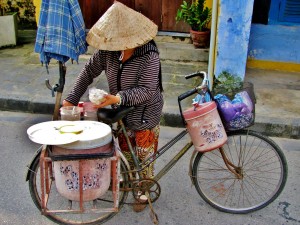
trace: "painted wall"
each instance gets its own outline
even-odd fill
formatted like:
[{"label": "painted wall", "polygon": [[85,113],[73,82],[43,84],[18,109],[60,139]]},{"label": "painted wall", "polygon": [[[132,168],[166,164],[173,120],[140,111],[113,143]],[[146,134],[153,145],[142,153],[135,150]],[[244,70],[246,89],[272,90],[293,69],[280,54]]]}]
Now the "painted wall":
[{"label": "painted wall", "polygon": [[256,24],[252,24],[251,28],[249,46],[247,67],[253,67],[294,71],[300,71],[300,26],[268,25]]},{"label": "painted wall", "polygon": [[224,70],[229,73],[240,77],[244,80],[245,72],[245,67],[247,59],[248,47],[249,40],[253,6],[253,0],[242,1],[230,0],[219,0],[219,10],[217,26],[216,54],[214,70],[214,74],[217,78]]},{"label": "painted wall", "polygon": [[35,9],[36,13],[35,15],[36,21],[37,25],[39,21],[40,10],[41,8],[41,2],[43,1],[39,0],[33,0],[33,4],[34,4],[36,11]]},{"label": "painted wall", "polygon": [[206,0],[205,5],[206,6],[210,8],[212,8],[212,6],[213,0]]}]

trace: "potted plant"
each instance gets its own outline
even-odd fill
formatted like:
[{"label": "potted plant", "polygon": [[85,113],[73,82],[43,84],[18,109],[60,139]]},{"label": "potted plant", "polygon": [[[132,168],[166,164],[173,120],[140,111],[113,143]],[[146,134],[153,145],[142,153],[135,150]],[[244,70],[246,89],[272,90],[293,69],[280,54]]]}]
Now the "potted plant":
[{"label": "potted plant", "polygon": [[11,1],[1,0],[0,1],[0,47],[5,46],[16,45],[17,43],[17,12],[14,12],[10,10],[11,6]]},{"label": "potted plant", "polygon": [[206,0],[192,0],[190,4],[188,2],[184,0],[177,12],[176,17],[176,21],[183,21],[190,25],[191,29],[190,32],[193,43],[196,48],[204,48],[209,46],[210,36],[210,30],[208,27],[209,23],[211,20],[211,9],[205,6],[204,7]]},{"label": "potted plant", "polygon": [[8,7],[7,1],[3,0],[0,0],[0,16],[4,16],[6,11]]}]

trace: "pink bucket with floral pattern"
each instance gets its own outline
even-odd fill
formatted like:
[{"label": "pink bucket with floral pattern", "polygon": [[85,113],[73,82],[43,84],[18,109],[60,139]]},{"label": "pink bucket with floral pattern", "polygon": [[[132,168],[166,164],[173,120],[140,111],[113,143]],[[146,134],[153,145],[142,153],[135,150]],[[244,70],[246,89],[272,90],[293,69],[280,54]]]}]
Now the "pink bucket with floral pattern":
[{"label": "pink bucket with floral pattern", "polygon": [[105,194],[110,185],[111,177],[112,158],[114,154],[114,148],[112,140],[112,134],[110,126],[99,122],[91,121],[78,121],[78,124],[82,125],[83,131],[78,136],[78,141],[67,144],[57,146],[56,144],[52,148],[52,152],[51,156],[54,160],[53,167],[57,191],[63,196],[69,200],[78,201],[82,198],[82,201],[91,201]]},{"label": "pink bucket with floral pattern", "polygon": [[[80,183],[82,183],[82,201],[90,201],[100,197],[101,196],[106,193],[110,185],[111,179],[111,158],[101,158],[99,159],[71,160],[54,161],[54,170],[55,182],[57,190],[61,195],[70,200],[76,201],[80,201]],[[70,155],[75,153],[79,154],[84,151],[85,151],[85,154],[112,152],[112,146],[110,143],[100,147],[86,150],[75,150],[65,149],[57,146],[53,146],[53,155]]]},{"label": "pink bucket with floral pattern", "polygon": [[218,112],[216,103],[213,101],[211,102],[204,103],[195,108],[193,107],[183,112],[184,118],[187,124],[187,129],[189,133],[195,148],[195,150],[202,152],[210,151],[218,148],[225,144],[227,140],[227,135]]}]

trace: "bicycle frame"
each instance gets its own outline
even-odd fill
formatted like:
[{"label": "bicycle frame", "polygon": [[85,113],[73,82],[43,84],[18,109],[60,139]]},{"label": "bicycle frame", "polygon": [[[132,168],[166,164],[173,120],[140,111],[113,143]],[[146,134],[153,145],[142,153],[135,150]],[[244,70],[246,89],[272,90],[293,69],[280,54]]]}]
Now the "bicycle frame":
[{"label": "bicycle frame", "polygon": [[[148,166],[152,163],[175,144],[177,142],[181,139],[188,133],[187,128],[162,147],[153,155],[147,158],[142,162],[140,163],[136,155],[135,155],[127,134],[125,127],[121,119],[119,122],[118,122],[125,137],[132,157],[133,159],[136,170],[130,171],[128,172],[135,172],[140,173],[144,168]],[[200,93],[203,95],[208,94],[213,101],[213,97],[209,89],[209,80],[206,72],[201,71],[185,76],[186,79],[199,76],[203,78],[201,85],[178,96],[178,103],[181,117],[184,125],[186,125],[186,123],[182,112],[181,101],[192,95],[196,93]],[[178,161],[188,150],[193,144],[191,141],[185,145],[158,173],[153,179],[157,181],[173,167]],[[223,148],[220,146],[219,150],[226,166],[230,172],[234,174],[239,179],[243,178],[240,169],[231,162],[226,155]],[[192,163],[194,158],[197,152],[198,151],[194,151],[193,155],[191,156],[189,169],[191,177]]]},{"label": "bicycle frame", "polygon": [[[140,163],[134,151],[130,142],[124,125],[121,119],[118,123],[121,127],[120,129],[125,137],[128,146],[135,165],[136,170],[130,170],[128,162],[121,152],[123,160],[126,160],[126,164],[128,168],[127,174],[137,173],[140,174],[140,172],[154,162],[172,147],[176,143],[184,137],[189,132],[185,129],[163,146],[157,150],[155,154],[145,159]],[[193,145],[192,141],[189,141],[162,169],[153,177],[153,180],[157,181],[161,179],[187,152]],[[230,172],[232,172],[238,179],[243,178],[239,171],[239,167],[235,166],[228,158],[225,153],[222,147],[220,147],[219,150],[226,166]],[[194,151],[190,159],[189,170],[189,174],[191,178],[192,164],[193,160],[198,151]]]},{"label": "bicycle frame", "polygon": [[[130,142],[124,125],[121,119],[119,122],[118,122],[125,137],[134,162],[134,164],[136,168],[135,170],[129,170],[128,173],[135,173],[135,172],[139,173],[145,168],[155,161],[174,145],[176,143],[184,137],[188,132],[186,129],[181,132],[166,144],[159,149],[157,151],[154,155],[150,156],[143,161],[144,162],[139,162],[138,158],[137,157],[134,153],[134,151]],[[194,144],[190,141],[158,172],[153,179],[157,181],[165,175],[179,160],[190,148],[190,147]],[[191,160],[191,162],[193,158],[192,156]]]}]

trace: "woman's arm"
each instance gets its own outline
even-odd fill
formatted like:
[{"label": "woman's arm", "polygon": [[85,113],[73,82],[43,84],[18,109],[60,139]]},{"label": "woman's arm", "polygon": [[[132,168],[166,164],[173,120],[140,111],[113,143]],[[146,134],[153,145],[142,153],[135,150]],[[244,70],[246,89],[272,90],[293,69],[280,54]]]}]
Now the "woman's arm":
[{"label": "woman's arm", "polygon": [[93,81],[95,77],[99,76],[104,69],[105,59],[104,60],[105,55],[100,52],[102,51],[96,51],[91,57],[82,70],[77,78],[77,79],[73,88],[71,91],[68,95],[63,104],[66,104],[77,105],[79,101],[82,96],[86,91],[88,87]]}]

